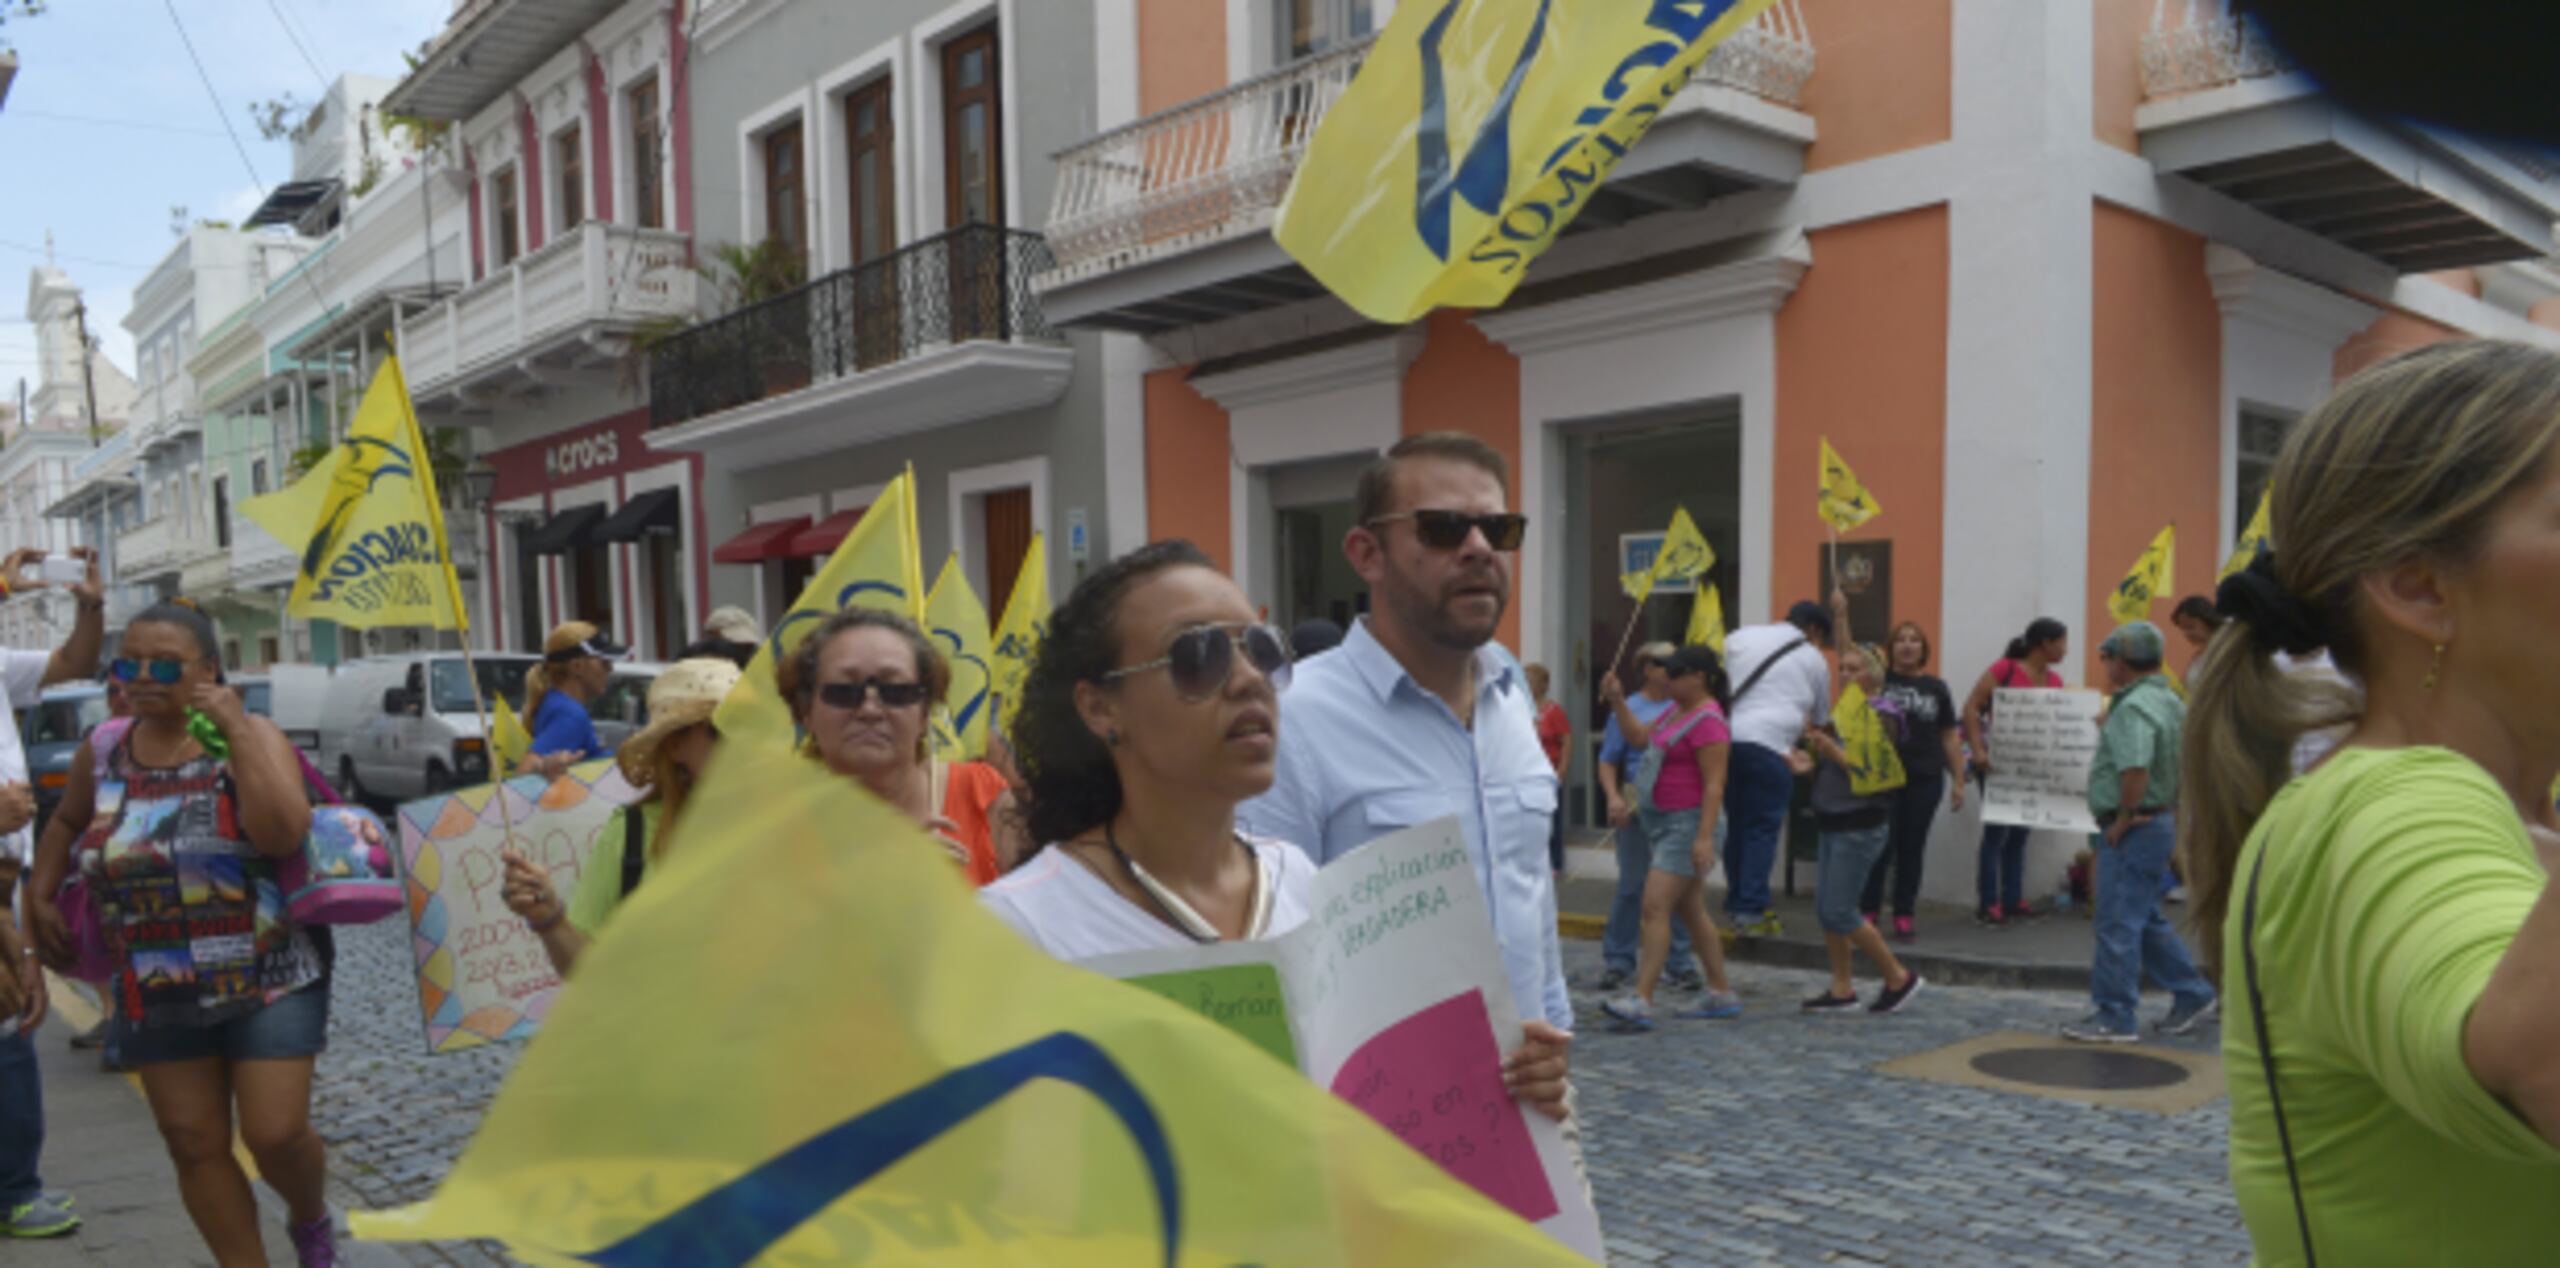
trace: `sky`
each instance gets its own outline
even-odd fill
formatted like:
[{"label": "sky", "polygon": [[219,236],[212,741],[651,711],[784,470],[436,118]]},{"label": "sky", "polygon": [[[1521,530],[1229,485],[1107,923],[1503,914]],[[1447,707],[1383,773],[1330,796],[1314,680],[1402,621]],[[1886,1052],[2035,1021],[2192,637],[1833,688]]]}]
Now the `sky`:
[{"label": "sky", "polygon": [[[92,328],[117,366],[134,371],[134,339],[121,326],[135,287],[173,246],[172,207],[185,207],[185,219],[241,220],[261,202],[268,187],[290,176],[289,143],[264,141],[249,118],[249,104],[290,94],[309,103],[340,73],[359,71],[397,79],[405,70],[401,56],[440,30],[454,0],[48,0],[45,13],[0,25],[0,41],[16,49],[22,65],[0,109],[0,393],[14,404],[20,376],[34,389],[36,349],[24,312],[29,270],[42,263],[47,231],[53,233],[58,265],[85,291]],[[172,22],[171,4],[212,80],[210,96]],[[247,150],[247,168],[222,129],[227,118]]]}]

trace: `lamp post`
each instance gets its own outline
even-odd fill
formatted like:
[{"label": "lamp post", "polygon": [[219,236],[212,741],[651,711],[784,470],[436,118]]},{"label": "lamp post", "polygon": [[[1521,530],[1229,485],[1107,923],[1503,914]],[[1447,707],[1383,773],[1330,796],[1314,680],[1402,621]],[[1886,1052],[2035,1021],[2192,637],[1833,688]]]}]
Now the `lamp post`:
[{"label": "lamp post", "polygon": [[475,457],[460,475],[466,508],[473,509],[487,508],[493,503],[498,475],[485,456]]}]

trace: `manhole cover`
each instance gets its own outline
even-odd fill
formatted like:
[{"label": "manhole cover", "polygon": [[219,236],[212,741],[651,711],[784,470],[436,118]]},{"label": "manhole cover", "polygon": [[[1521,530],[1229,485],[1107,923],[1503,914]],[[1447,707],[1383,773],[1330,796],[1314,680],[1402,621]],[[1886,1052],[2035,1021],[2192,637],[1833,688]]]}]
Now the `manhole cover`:
[{"label": "manhole cover", "polygon": [[1983,1075],[2045,1087],[2098,1091],[2126,1091],[2169,1087],[2185,1082],[2192,1076],[2183,1065],[2157,1057],[2124,1051],[2035,1047],[1987,1051],[1972,1056],[1970,1066]]}]

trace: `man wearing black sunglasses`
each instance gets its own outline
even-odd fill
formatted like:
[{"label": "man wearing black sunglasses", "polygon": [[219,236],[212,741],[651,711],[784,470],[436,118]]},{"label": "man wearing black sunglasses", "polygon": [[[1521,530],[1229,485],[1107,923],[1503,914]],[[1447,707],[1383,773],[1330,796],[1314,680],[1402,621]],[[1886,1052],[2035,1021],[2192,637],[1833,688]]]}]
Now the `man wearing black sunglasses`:
[{"label": "man wearing black sunglasses", "polygon": [[1454,815],[1462,826],[1527,1040],[1505,1063],[1505,1079],[1519,1100],[1553,1117],[1565,1119],[1571,1016],[1561,965],[1546,839],[1559,785],[1538,738],[1518,662],[1491,642],[1509,601],[1510,553],[1521,543],[1526,519],[1508,510],[1507,463],[1496,450],[1469,435],[1431,432],[1405,438],[1362,475],[1345,555],[1371,589],[1371,615],[1355,624],[1338,649],[1301,665],[1287,696],[1273,789],[1241,808],[1240,817],[1256,835],[1299,843],[1324,864],[1399,829]]}]

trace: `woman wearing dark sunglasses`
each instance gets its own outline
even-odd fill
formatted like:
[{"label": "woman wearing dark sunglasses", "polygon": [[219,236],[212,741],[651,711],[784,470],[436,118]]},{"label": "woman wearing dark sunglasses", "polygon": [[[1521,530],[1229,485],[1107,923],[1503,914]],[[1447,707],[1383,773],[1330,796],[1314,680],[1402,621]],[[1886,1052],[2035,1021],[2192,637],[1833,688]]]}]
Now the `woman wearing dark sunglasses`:
[{"label": "woman wearing dark sunglasses", "polygon": [[[266,1264],[256,1202],[232,1149],[234,1121],[259,1171],[289,1206],[291,1238],[302,1265],[335,1264],[335,1244],[324,1196],[326,1153],[309,1120],[314,1061],[325,1045],[329,1003],[327,943],[286,920],[275,868],[301,850],[313,816],[300,761],[280,729],[246,712],[238,695],[220,683],[219,645],[213,623],[193,607],[164,603],[142,611],[128,627],[109,674],[124,687],[134,721],[102,761],[87,743],[75,751],[65,795],[46,831],[46,856],[81,867],[120,959],[114,1039],[121,1060],[138,1073],[174,1165],[185,1204],[217,1262]],[[189,727],[191,710],[211,721],[229,755],[215,756]]]},{"label": "woman wearing dark sunglasses", "polygon": [[1000,875],[998,835],[1017,830],[1005,776],[984,762],[942,763],[932,755],[930,711],[948,692],[951,670],[939,651],[911,620],[889,611],[849,607],[827,619],[776,667],[777,685],[805,736],[803,751],[837,774],[851,778],[940,838],[976,885]]},{"label": "woman wearing dark sunglasses", "polygon": [[1040,852],[983,894],[990,908],[1043,950],[1076,961],[1122,951],[1274,936],[1305,920],[1314,864],[1293,845],[1245,838],[1236,828],[1236,806],[1268,789],[1275,776],[1279,685],[1289,664],[1285,634],[1260,622],[1242,591],[1187,541],[1144,546],[1082,581],[1054,615],[1023,690],[1012,739],[1031,794],[1028,825]]}]

